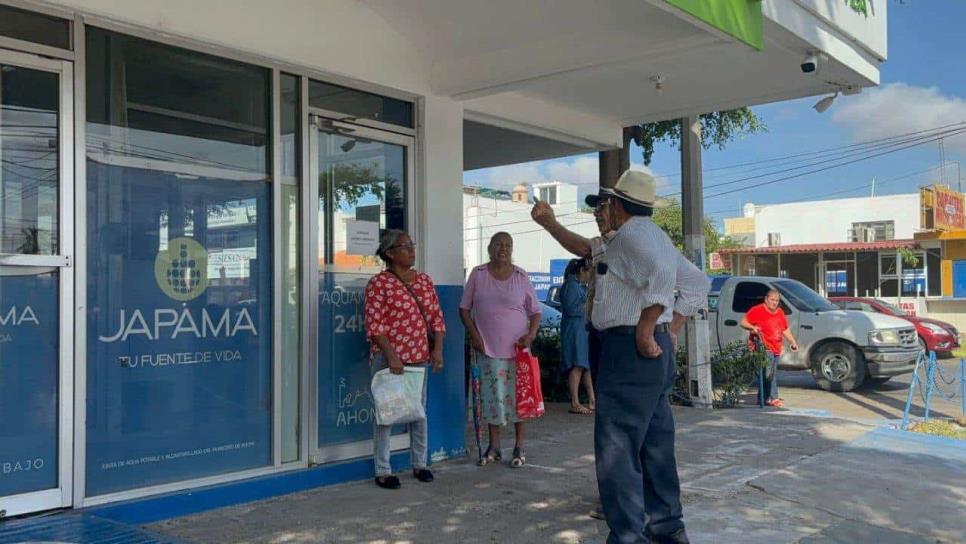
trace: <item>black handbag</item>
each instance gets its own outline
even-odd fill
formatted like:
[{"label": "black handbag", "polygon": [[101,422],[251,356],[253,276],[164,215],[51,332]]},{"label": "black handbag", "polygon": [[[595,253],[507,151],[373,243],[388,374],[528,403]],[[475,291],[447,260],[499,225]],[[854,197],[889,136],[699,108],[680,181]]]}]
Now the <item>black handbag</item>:
[{"label": "black handbag", "polygon": [[409,284],[408,284],[397,274],[391,270],[390,271],[407,290],[413,299],[426,326],[427,330],[427,339],[430,352],[434,351],[436,340],[436,333],[432,328],[424,310],[415,292]]}]

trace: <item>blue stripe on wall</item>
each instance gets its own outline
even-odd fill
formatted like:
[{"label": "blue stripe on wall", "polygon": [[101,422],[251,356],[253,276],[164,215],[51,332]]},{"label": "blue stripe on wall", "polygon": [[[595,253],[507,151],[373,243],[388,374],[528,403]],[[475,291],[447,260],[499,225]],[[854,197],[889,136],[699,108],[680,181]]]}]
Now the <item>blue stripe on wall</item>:
[{"label": "blue stripe on wall", "polygon": [[447,330],[444,347],[444,370],[440,373],[430,375],[429,388],[427,398],[427,412],[429,427],[429,448],[432,461],[437,461],[466,455],[465,430],[466,415],[465,392],[464,328],[459,317],[459,306],[462,296],[463,286],[436,286],[446,323]]}]

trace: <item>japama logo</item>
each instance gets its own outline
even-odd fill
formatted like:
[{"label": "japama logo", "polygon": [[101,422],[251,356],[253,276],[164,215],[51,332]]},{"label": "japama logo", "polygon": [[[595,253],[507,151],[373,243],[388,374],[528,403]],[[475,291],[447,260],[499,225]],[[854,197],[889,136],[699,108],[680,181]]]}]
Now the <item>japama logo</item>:
[{"label": "japama logo", "polygon": [[208,285],[207,269],[208,265],[208,255],[206,249],[191,238],[181,237],[169,241],[167,249],[163,249],[158,253],[155,263],[155,278],[158,285],[165,294],[174,300],[187,301],[198,297],[205,291]]}]

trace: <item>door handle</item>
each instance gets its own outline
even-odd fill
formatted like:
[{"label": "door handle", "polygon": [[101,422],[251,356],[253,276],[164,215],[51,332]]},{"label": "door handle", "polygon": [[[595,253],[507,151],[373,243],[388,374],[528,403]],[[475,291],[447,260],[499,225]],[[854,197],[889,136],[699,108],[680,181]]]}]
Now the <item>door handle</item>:
[{"label": "door handle", "polygon": [[739,323],[735,320],[727,320],[723,323],[727,326],[737,326],[738,324]]},{"label": "door handle", "polygon": [[810,325],[801,325],[801,328],[807,330],[811,330],[814,328]]}]

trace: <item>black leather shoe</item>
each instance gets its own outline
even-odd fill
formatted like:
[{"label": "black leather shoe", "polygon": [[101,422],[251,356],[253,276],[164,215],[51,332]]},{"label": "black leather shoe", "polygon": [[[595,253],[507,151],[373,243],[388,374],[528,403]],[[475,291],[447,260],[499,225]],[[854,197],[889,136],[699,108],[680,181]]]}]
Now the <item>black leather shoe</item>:
[{"label": "black leather shoe", "polygon": [[401,488],[401,484],[398,478],[395,476],[389,475],[391,476],[380,477],[376,477],[375,480],[376,485],[384,489],[391,489],[393,490]]},{"label": "black leather shoe", "polygon": [[653,533],[650,529],[646,529],[645,532],[650,541],[656,544],[690,544],[690,542],[685,529],[682,528],[672,533],[665,535],[658,535]]},{"label": "black leather shoe", "polygon": [[434,481],[434,476],[432,472],[428,469],[422,468],[424,469],[414,469],[413,472],[414,477],[418,479],[420,482],[427,483]]}]

